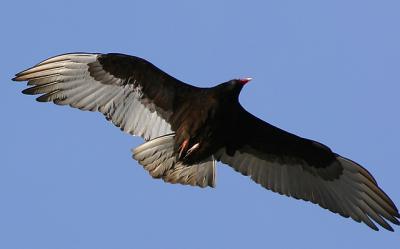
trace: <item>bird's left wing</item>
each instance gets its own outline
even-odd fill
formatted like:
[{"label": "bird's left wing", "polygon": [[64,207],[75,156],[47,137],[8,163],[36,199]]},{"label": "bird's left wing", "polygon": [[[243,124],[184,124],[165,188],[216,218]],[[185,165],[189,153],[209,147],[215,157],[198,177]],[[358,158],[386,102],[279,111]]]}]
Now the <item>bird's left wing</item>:
[{"label": "bird's left wing", "polygon": [[[68,105],[83,110],[98,111],[104,114],[108,120],[125,132],[143,137],[148,142],[136,149],[141,152],[134,153],[134,158],[138,160],[151,175],[156,178],[161,178],[168,182],[195,185],[203,187],[214,186],[215,164],[212,156],[197,165],[187,166],[176,163],[174,154],[175,130],[180,121],[172,120],[174,113],[180,114],[183,100],[200,89],[184,83],[174,78],[147,61],[138,57],[120,54],[99,54],[75,53],[56,56],[48,59],[16,75],[14,81],[27,81],[31,87],[23,91],[23,93],[33,95],[40,95],[37,100],[43,102],[53,102],[59,105]],[[143,155],[147,156],[145,161]]]},{"label": "bird's left wing", "polygon": [[177,98],[190,91],[195,91],[196,87],[186,84],[174,78],[147,61],[138,57],[121,54],[102,54],[74,53],[56,56],[48,59],[31,68],[16,74],[15,81],[27,81],[32,87],[25,89],[23,93],[33,95],[40,94],[37,100],[43,102],[53,102],[59,105],[68,105],[83,110],[98,111],[104,114],[106,118],[122,130],[133,135],[142,136],[146,141],[171,132],[170,118],[175,108],[174,103]]},{"label": "bird's left wing", "polygon": [[327,147],[317,142],[299,137],[277,128],[255,117],[243,109],[237,123],[235,134],[229,142],[215,154],[216,159],[231,166],[237,171],[247,176],[264,187],[277,193],[312,202],[322,207],[345,217],[350,217],[358,222],[363,222],[373,229],[378,230],[377,226],[370,220],[372,219],[386,229],[393,231],[386,219],[397,225],[400,224],[398,220],[400,216],[396,207],[390,199],[378,186],[376,181],[368,171],[358,164],[334,153]]}]

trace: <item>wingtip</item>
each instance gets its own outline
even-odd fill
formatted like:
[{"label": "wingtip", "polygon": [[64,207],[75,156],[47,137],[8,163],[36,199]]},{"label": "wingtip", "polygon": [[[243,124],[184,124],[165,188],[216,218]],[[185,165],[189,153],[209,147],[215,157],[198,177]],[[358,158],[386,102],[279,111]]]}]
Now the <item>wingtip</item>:
[{"label": "wingtip", "polygon": [[21,77],[27,69],[25,70],[23,70],[17,73],[15,73],[14,78],[11,79],[14,81],[22,81],[20,79]]},{"label": "wingtip", "polygon": [[400,218],[400,214],[396,206],[394,204],[393,207],[394,211],[393,216],[394,216],[398,218]]},{"label": "wingtip", "polygon": [[36,98],[36,101],[39,102],[49,102],[50,101],[48,97],[50,96],[46,94],[45,94],[43,95],[42,95]]},{"label": "wingtip", "polygon": [[30,88],[29,88],[22,90],[21,93],[28,95],[33,95],[33,94],[30,90]]},{"label": "wingtip", "polygon": [[12,81],[25,81],[28,79],[24,78],[24,72],[26,71],[22,71],[16,74],[15,75],[12,79]]},{"label": "wingtip", "polygon": [[[373,226],[368,226],[375,231],[379,231],[379,228],[375,225]],[[387,228],[386,227],[386,229],[387,229]],[[390,230],[389,229],[389,231],[390,231]]]}]

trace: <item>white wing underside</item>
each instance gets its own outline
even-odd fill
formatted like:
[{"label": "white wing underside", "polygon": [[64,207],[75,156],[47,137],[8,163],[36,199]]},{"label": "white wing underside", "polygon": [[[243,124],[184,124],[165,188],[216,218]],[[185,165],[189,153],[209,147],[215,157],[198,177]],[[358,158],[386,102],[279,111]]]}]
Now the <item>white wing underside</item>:
[{"label": "white wing underside", "polygon": [[[18,80],[29,80],[29,85],[36,85],[35,89],[32,89],[29,94],[45,94],[38,98],[38,100],[52,101],[59,105],[67,105],[84,110],[101,112],[114,124],[119,127],[125,132],[134,135],[143,137],[146,141],[172,132],[170,124],[161,117],[154,108],[143,104],[142,93],[140,87],[134,87],[133,84],[125,84],[123,79],[116,78],[103,70],[97,59],[98,54],[68,54],[51,58],[40,63],[32,68],[25,71],[19,74]],[[95,80],[89,73],[89,63],[97,77],[102,77],[102,82]]]},{"label": "white wing underside", "polygon": [[393,230],[384,218],[396,224],[400,223],[394,216],[398,215],[393,203],[376,184],[375,180],[372,177],[365,169],[348,159],[338,156],[337,159],[343,168],[343,173],[337,179],[329,180],[325,180],[317,175],[304,170],[301,165],[291,164],[283,164],[276,161],[267,161],[259,158],[252,154],[236,151],[234,155],[229,157],[222,148],[216,155],[216,159],[231,166],[237,171],[247,176],[264,187],[278,193],[300,199],[310,201],[345,217],[350,217],[358,222],[364,222],[373,229],[378,230],[377,226],[371,221],[371,218],[382,226],[389,230]]},{"label": "white wing underside", "polygon": [[[25,90],[24,93],[31,94],[44,94],[38,97],[38,101],[51,101],[59,105],[66,105],[83,110],[98,111],[104,114],[108,120],[125,132],[134,135],[143,137],[148,142],[135,149],[134,156],[154,178],[161,178],[167,182],[184,184],[203,187],[210,186],[215,187],[215,161],[211,158],[195,165],[184,165],[175,161],[174,148],[174,136],[170,125],[156,110],[154,104],[146,100],[142,93],[140,84],[136,84],[128,78],[129,84],[123,79],[117,78],[103,70],[102,66],[97,59],[99,54],[67,54],[48,59],[27,70],[18,74],[15,80],[22,81],[28,80],[28,85],[34,85],[34,87]],[[96,80],[91,74],[96,76]]]}]

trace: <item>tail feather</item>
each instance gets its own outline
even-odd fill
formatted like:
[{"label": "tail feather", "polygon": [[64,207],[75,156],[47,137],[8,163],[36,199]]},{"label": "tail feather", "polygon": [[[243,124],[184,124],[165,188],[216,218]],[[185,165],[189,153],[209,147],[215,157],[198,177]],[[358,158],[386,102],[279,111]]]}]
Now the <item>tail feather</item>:
[{"label": "tail feather", "polygon": [[190,165],[186,165],[176,160],[176,156],[174,150],[174,134],[169,134],[151,140],[143,144],[132,150],[134,159],[138,161],[150,174],[153,178],[161,178],[165,181],[171,183],[178,183],[186,185],[205,187],[209,186],[211,187],[215,187],[215,161],[213,157],[211,157],[197,164]]}]

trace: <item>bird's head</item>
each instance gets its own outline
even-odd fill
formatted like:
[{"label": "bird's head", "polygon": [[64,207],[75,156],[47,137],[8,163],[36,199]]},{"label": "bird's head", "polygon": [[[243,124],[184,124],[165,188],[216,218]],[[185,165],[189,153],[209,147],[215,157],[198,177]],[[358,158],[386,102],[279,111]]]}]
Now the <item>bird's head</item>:
[{"label": "bird's head", "polygon": [[226,82],[220,84],[212,88],[216,97],[219,98],[219,101],[224,102],[238,101],[239,95],[244,85],[248,83],[248,82],[252,80],[252,78],[236,78],[238,79],[233,79]]},{"label": "bird's head", "polygon": [[233,82],[234,80],[235,84],[239,84],[243,86],[252,80],[252,79],[251,77],[247,77],[247,78],[234,79]]},{"label": "bird's head", "polygon": [[248,82],[252,80],[252,78],[248,78],[250,77],[246,78],[233,79],[220,85],[225,93],[237,98],[239,95],[244,85],[246,85]]}]

